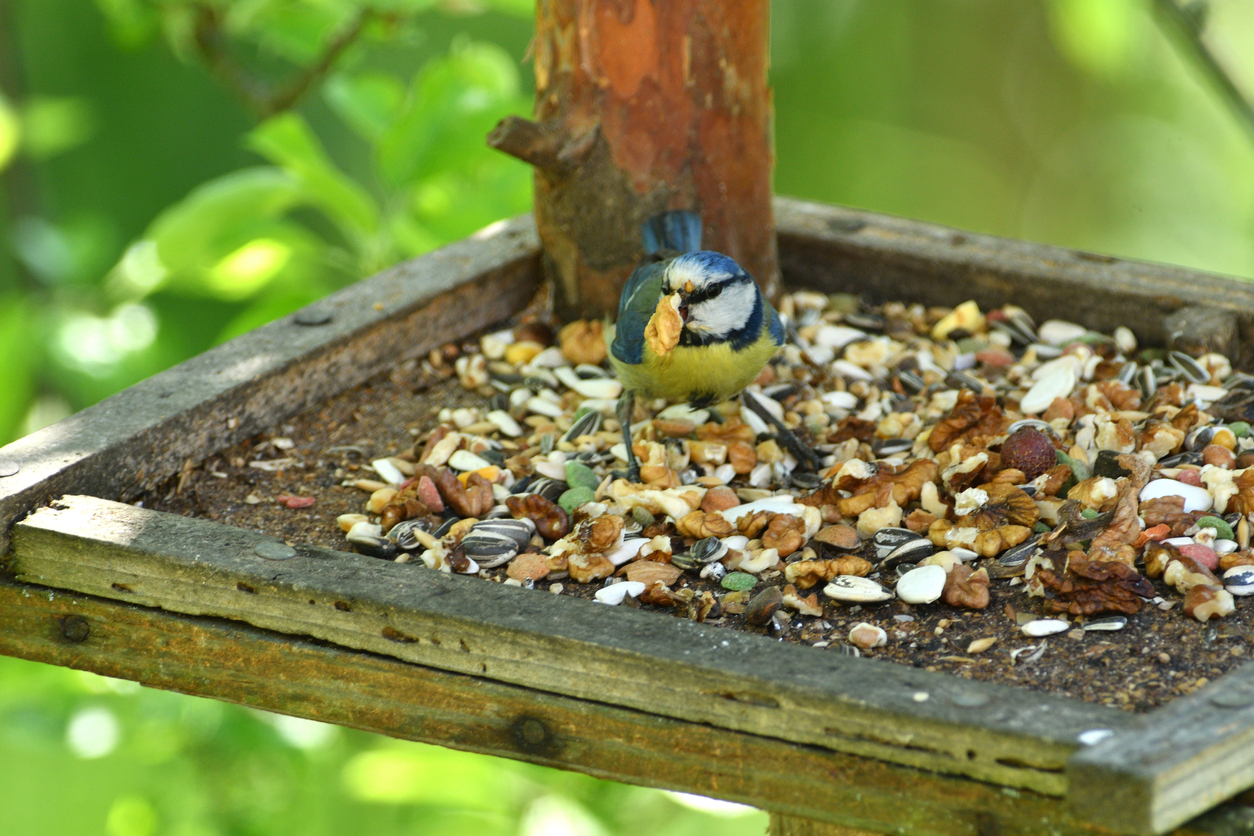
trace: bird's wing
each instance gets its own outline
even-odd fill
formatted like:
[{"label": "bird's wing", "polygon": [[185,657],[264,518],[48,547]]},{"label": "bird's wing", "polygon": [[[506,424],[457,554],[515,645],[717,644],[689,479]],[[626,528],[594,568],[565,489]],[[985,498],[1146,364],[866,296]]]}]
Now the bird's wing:
[{"label": "bird's wing", "polygon": [[615,335],[610,348],[612,354],[620,361],[634,365],[642,362],[645,343],[645,328],[654,312],[661,294],[665,263],[654,263],[639,266],[633,273],[624,286],[619,304]]},{"label": "bird's wing", "polygon": [[763,297],[763,299],[766,311],[767,325],[771,336],[777,346],[785,344],[786,338],[786,330],[777,312],[771,303]]}]

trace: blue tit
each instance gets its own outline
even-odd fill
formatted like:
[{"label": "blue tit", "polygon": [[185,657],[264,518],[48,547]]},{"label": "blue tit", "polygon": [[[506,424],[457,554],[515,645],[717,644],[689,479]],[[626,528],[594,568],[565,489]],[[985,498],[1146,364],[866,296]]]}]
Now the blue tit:
[{"label": "blue tit", "polygon": [[618,411],[628,449],[629,479],[638,482],[638,471],[631,449],[629,429],[635,394],[703,407],[732,398],[754,380],[784,342],[786,333],[778,314],[748,273],[725,254],[700,250],[701,220],[693,211],[666,212],[649,220],[644,226],[645,261],[635,269],[621,293],[616,326],[606,331],[610,360],[625,388]]}]

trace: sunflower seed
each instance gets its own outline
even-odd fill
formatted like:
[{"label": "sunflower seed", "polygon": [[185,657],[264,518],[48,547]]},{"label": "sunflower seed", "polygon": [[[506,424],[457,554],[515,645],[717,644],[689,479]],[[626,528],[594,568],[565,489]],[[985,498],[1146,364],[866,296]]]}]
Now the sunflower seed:
[{"label": "sunflower seed", "polygon": [[928,540],[921,537],[913,540],[908,540],[890,551],[883,559],[880,565],[881,569],[892,569],[902,565],[915,564],[934,553],[934,545]]},{"label": "sunflower seed", "polygon": [[485,530],[481,531],[473,530],[460,541],[466,556],[478,562],[482,568],[494,568],[507,562],[517,555],[520,546],[513,537]]},{"label": "sunflower seed", "polygon": [[1210,383],[1210,373],[1192,357],[1180,351],[1173,351],[1168,354],[1168,362],[1188,380],[1193,383],[1202,384]]},{"label": "sunflower seed", "polygon": [[490,533],[494,535],[509,537],[520,547],[526,546],[535,531],[535,524],[529,519],[524,517],[519,519],[487,519],[474,524],[471,529],[471,533],[481,532]]}]

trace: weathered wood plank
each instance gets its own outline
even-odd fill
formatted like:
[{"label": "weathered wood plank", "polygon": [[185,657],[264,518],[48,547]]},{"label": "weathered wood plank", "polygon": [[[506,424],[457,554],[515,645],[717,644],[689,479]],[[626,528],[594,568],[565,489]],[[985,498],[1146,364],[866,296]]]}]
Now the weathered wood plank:
[{"label": "weathered wood plank", "polygon": [[88,409],[0,449],[0,460],[20,466],[18,472],[0,479],[0,554],[6,552],[9,524],[33,508],[69,491],[124,498],[176,472],[186,459],[199,460],[415,356],[504,319],[521,309],[538,290],[538,246],[530,216],[523,216],[350,286],[299,311],[230,341],[117,394]]},{"label": "weathered wood plank", "polygon": [[1172,334],[1164,324],[1165,317],[1188,306],[1201,306],[1234,313],[1240,328],[1241,365],[1248,367],[1254,330],[1254,284],[1174,266],[1116,259],[1062,248],[983,235],[897,217],[777,197],[775,208],[783,274],[787,284],[863,295],[876,303],[890,300],[951,305],[973,298],[985,309],[1014,302],[1041,321],[1061,315],[1108,333],[1121,324],[1131,328],[1144,345],[1166,345]]},{"label": "weathered wood plank", "polygon": [[1068,802],[1075,815],[1119,833],[1162,833],[1254,785],[1254,665],[1247,664],[1193,694],[1178,699],[1148,716],[1141,731],[1121,733],[1076,754],[1067,766],[1070,779]]},{"label": "weathered wood plank", "polygon": [[758,636],[624,608],[612,608],[324,549],[298,548],[299,556],[283,562],[259,559],[254,548],[273,539],[226,526],[87,497],[66,497],[15,526],[11,567],[19,580],[198,615],[220,616],[295,635],[306,635],[430,666],[716,726],[1054,794],[1065,791],[1064,765],[1081,732],[1095,728],[1121,729],[1136,720],[1125,712],[1062,698],[775,642]]},{"label": "weathered wood plank", "polygon": [[[1008,792],[994,785],[928,773],[879,761],[545,693],[262,630],[233,621],[184,615],[0,579],[0,653],[131,680],[152,686],[444,746],[583,772],[597,777],[724,798],[781,812],[775,818],[793,829],[778,832],[822,834],[827,823],[877,833],[909,833],[913,836],[969,836],[973,834],[1091,836],[1095,831],[1068,819],[1061,800],[1026,791]],[[1249,809],[1230,806],[1182,829],[1177,836],[1234,836],[1249,832]]]}]

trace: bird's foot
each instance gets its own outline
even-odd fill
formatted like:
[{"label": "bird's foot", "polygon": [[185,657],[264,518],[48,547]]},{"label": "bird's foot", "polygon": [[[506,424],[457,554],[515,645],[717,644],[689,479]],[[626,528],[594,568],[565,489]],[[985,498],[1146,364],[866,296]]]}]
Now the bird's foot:
[{"label": "bird's foot", "polygon": [[818,471],[822,465],[820,456],[808,445],[803,442],[788,428],[752,393],[746,391],[741,394],[742,402],[766,422],[775,428],[775,436],[779,443],[795,457],[804,469]]}]

